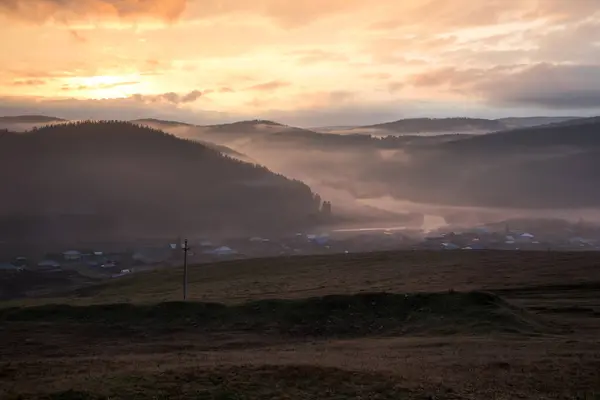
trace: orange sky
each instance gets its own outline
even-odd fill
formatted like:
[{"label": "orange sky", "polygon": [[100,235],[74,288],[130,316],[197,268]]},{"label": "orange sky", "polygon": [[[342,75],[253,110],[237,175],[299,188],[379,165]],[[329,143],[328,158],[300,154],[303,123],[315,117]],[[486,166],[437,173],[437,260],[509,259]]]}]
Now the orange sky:
[{"label": "orange sky", "polygon": [[307,0],[299,1],[277,0],[0,0],[0,50],[3,60],[0,70],[0,113],[41,112],[84,117],[168,116],[200,120],[272,116],[304,125],[387,118],[417,115],[542,114],[594,114],[600,110],[600,8],[597,0]]}]

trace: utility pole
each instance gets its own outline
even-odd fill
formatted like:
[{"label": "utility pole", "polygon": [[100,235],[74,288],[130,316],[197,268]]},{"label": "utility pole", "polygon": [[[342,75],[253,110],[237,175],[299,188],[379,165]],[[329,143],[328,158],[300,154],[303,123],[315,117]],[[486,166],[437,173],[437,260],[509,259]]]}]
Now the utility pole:
[{"label": "utility pole", "polygon": [[184,253],[184,266],[183,287],[183,301],[187,300],[187,277],[188,273],[187,268],[187,253],[189,249],[188,245],[188,241],[186,238],[184,242],[184,246],[182,249]]}]

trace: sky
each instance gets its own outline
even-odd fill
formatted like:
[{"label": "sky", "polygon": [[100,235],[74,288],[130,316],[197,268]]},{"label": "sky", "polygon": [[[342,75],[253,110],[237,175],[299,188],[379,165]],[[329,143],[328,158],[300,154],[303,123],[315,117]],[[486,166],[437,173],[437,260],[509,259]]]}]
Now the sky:
[{"label": "sky", "polygon": [[600,115],[600,6],[597,0],[115,0],[0,0],[0,115],[41,114],[76,119],[129,119],[150,117],[198,123],[213,123],[260,117],[299,126],[319,126],[368,124],[412,117],[443,117],[456,116],[489,117],[557,115],[581,116]]}]

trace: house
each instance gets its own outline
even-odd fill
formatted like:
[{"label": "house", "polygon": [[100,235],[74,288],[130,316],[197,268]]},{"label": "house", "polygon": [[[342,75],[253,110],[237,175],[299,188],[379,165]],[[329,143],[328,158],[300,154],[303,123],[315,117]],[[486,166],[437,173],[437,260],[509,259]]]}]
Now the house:
[{"label": "house", "polygon": [[74,261],[79,260],[83,257],[82,256],[81,252],[74,250],[71,250],[63,252],[63,256],[65,260],[70,261]]},{"label": "house", "polygon": [[18,266],[8,263],[0,263],[0,271],[22,271],[23,269],[22,267]]},{"label": "house", "polygon": [[460,247],[453,243],[442,243],[442,248],[446,250],[456,250],[460,248]]},{"label": "house", "polygon": [[37,265],[40,270],[43,270],[48,272],[52,272],[61,271],[61,264],[56,261],[47,259],[40,262]]},{"label": "house", "polygon": [[234,250],[227,246],[222,246],[215,249],[208,251],[207,253],[215,255],[224,256],[237,254],[237,251]]},{"label": "house", "polygon": [[28,262],[26,257],[17,257],[12,264],[16,266],[23,267],[27,266]]}]

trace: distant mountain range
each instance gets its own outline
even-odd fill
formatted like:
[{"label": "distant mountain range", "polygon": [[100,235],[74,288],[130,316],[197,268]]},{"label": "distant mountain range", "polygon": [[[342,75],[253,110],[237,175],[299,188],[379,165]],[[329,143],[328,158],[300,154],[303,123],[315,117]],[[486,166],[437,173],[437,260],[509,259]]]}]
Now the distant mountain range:
[{"label": "distant mountain range", "polygon": [[0,116],[0,123],[48,123],[65,121],[67,120],[55,117],[51,117],[42,115],[22,115],[20,116]]},{"label": "distant mountain range", "polygon": [[[600,167],[600,118],[550,117],[532,117],[491,120],[470,118],[408,119],[393,122],[324,133],[263,120],[243,121],[227,124],[203,126],[153,119],[135,120],[135,124],[162,130],[238,159],[262,165],[289,178],[302,181],[338,205],[345,203],[353,207],[366,200],[388,198],[420,204],[469,207],[506,207],[531,209],[593,207],[600,206],[600,190],[596,183],[596,172]],[[435,132],[435,135],[422,135],[421,132]]]},{"label": "distant mountain range", "polygon": [[[566,116],[564,117],[516,117],[496,119],[468,118],[417,118],[401,119],[396,121],[362,126],[346,126],[324,127],[309,129],[293,128],[309,131],[324,133],[371,133],[408,134],[431,133],[449,133],[490,132],[516,128],[522,128],[563,122],[580,118],[578,117]],[[67,121],[61,118],[39,115],[24,115],[20,116],[10,116],[0,117],[0,128],[10,129],[10,124],[45,124]],[[245,129],[256,130],[257,126],[282,127],[286,125],[266,120],[254,120],[204,126],[213,130],[218,130],[226,132],[237,132]],[[164,128],[190,127],[201,126],[183,122],[146,118],[129,121],[131,122],[150,126]]]}]

